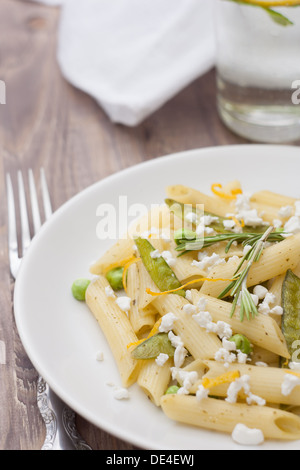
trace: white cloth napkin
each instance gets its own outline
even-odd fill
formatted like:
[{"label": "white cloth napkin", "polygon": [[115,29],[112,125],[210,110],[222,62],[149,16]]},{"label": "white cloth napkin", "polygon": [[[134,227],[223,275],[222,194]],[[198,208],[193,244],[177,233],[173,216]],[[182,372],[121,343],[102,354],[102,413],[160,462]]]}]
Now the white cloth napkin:
[{"label": "white cloth napkin", "polygon": [[215,55],[215,47],[213,25],[213,1],[207,0],[40,0],[50,3],[56,4],[60,1],[62,5],[58,39],[57,59],[63,75],[70,83],[94,97],[113,122],[134,126],[141,122],[194,80],[206,72],[214,65]]}]

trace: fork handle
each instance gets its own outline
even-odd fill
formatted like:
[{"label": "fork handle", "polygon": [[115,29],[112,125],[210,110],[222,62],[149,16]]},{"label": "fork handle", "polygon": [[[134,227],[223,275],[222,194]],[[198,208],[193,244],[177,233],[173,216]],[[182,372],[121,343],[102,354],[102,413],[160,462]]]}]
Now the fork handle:
[{"label": "fork handle", "polygon": [[67,407],[55,393],[51,389],[41,376],[38,378],[37,391],[37,401],[40,412],[46,427],[46,436],[41,450],[92,450],[79,434],[76,428],[75,421],[75,415],[74,411]]}]

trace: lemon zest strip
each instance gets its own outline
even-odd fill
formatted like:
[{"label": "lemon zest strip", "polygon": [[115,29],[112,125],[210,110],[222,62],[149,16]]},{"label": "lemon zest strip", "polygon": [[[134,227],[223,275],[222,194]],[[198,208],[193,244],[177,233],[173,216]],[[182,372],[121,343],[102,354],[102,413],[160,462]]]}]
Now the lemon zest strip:
[{"label": "lemon zest strip", "polygon": [[240,377],[240,371],[238,370],[233,370],[235,371],[230,371],[223,374],[217,377],[213,378],[204,377],[202,380],[202,384],[204,388],[208,389],[219,385],[232,382],[238,378]]},{"label": "lemon zest strip", "polygon": [[211,191],[216,195],[222,198],[232,200],[237,198],[235,197],[239,194],[242,194],[242,190],[238,188],[237,189],[233,189],[231,190],[231,194],[228,194],[222,191],[222,185],[219,183],[215,183],[211,185]]},{"label": "lemon zest strip", "polygon": [[160,292],[152,292],[150,288],[146,288],[146,293],[147,293],[153,296],[158,296],[175,292],[183,289],[189,285],[200,282],[201,281],[209,281],[213,282],[220,281],[232,281],[233,279],[212,278],[199,278],[188,282],[181,286],[177,288],[166,291]]}]

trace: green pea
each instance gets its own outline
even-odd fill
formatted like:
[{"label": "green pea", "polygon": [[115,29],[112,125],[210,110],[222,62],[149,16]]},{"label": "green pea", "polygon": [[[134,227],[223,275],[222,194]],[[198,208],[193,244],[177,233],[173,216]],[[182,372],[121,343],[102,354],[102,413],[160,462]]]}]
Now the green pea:
[{"label": "green pea", "polygon": [[85,300],[85,296],[86,290],[91,281],[87,279],[81,278],[74,281],[71,288],[74,298],[80,301],[84,301]]},{"label": "green pea", "polygon": [[236,334],[229,339],[229,341],[233,341],[236,345],[236,348],[239,350],[243,353],[248,355],[249,354],[252,352],[252,347],[250,342],[248,339],[248,338],[241,334]]},{"label": "green pea", "polygon": [[124,268],[122,267],[117,267],[112,269],[106,273],[106,277],[113,290],[117,291],[123,289],[123,278],[122,280]]},{"label": "green pea", "polygon": [[170,386],[166,391],[165,394],[176,394],[178,392],[179,388],[178,386],[174,385]]}]

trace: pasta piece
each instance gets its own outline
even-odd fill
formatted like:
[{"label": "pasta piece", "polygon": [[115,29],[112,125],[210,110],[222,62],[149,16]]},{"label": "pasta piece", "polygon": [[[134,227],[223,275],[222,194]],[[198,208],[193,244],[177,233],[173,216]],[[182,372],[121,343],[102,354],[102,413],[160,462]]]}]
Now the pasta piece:
[{"label": "pasta piece", "polygon": [[[287,374],[291,375],[291,371],[288,369],[272,367],[261,367],[245,364],[232,363],[226,367],[226,372],[237,370],[239,371],[241,376],[245,375],[249,376],[250,391],[255,395],[266,400],[265,402],[277,404],[300,405],[300,385],[298,385],[287,395],[282,394],[281,387]],[[224,374],[224,364],[216,361],[203,361],[203,364],[207,367],[207,372],[202,376],[201,380],[195,383],[190,391],[195,393],[196,389],[204,378],[215,378]],[[214,387],[210,390],[211,394],[222,397],[226,397],[229,384],[222,384]],[[238,398],[245,400],[246,396],[243,392],[239,392]]]},{"label": "pasta piece", "polygon": [[239,403],[233,404],[227,402],[223,400],[211,398],[204,398],[199,402],[195,396],[173,394],[171,395],[164,395],[161,400],[161,406],[163,411],[169,418],[179,422],[204,428],[224,432],[231,433],[237,423],[242,423],[251,428],[258,428],[262,431],[265,438],[287,440],[295,440],[300,439],[300,418],[288,412],[265,406],[251,406]]},{"label": "pasta piece", "polygon": [[105,337],[110,347],[119,370],[123,386],[128,387],[136,381],[141,363],[133,358],[130,351],[127,347],[128,344],[139,340],[135,334],[127,316],[119,307],[113,298],[107,296],[104,288],[110,286],[108,282],[102,275],[96,280],[91,282],[86,291],[86,302],[89,308],[98,322]]},{"label": "pasta piece", "polygon": [[171,378],[171,368],[173,361],[170,357],[163,365],[159,366],[154,359],[143,360],[143,365],[139,374],[137,382],[138,384],[144,392],[156,406],[160,406],[160,400],[167,388]]},{"label": "pasta piece", "polygon": [[256,192],[250,197],[250,201],[254,203],[265,204],[269,206],[273,206],[278,209],[282,207],[289,206],[293,206],[296,201],[296,199],[288,196],[283,195],[266,190]]},{"label": "pasta piece", "polygon": [[146,313],[144,310],[141,315],[141,311],[139,308],[139,303],[140,289],[138,267],[138,263],[134,263],[129,266],[127,273],[127,294],[131,299],[131,306],[128,315],[129,315],[129,319],[134,331],[138,336],[148,330],[152,328],[155,322],[156,315],[152,313]]},{"label": "pasta piece", "polygon": [[234,205],[230,200],[229,202],[212,196],[209,196],[199,191],[189,187],[182,185],[177,185],[169,186],[165,189],[168,197],[184,204],[193,204],[191,205],[203,204],[205,211],[213,213],[220,216],[226,216],[227,213],[232,213],[234,209]]},{"label": "pasta piece", "polygon": [[180,337],[185,347],[195,359],[200,358],[214,358],[215,354],[221,346],[221,342],[215,333],[211,333],[209,334],[197,324],[190,314],[184,311],[184,306],[190,304],[187,300],[180,296],[175,294],[167,294],[156,297],[153,303],[162,316],[170,312],[176,316],[176,320],[172,329],[176,335]]},{"label": "pasta piece", "polygon": [[245,321],[241,322],[239,318],[239,308],[237,308],[237,313],[230,318],[231,307],[231,303],[204,295],[200,292],[194,289],[191,291],[194,306],[198,304],[200,298],[204,298],[206,301],[206,309],[210,314],[214,322],[223,321],[230,325],[234,334],[237,333],[244,334],[252,343],[281,356],[286,358],[290,358],[284,337],[277,323],[272,317],[265,315],[259,315],[249,321]]},{"label": "pasta piece", "polygon": [[108,249],[106,253],[97,260],[90,268],[90,272],[95,275],[105,274],[108,270],[118,266],[124,265],[134,254],[134,241],[130,238],[124,238],[119,240],[113,246]]},{"label": "pasta piece", "polygon": [[[284,273],[289,269],[293,270],[300,263],[300,233],[289,237],[282,241],[265,248],[258,262],[253,263],[247,278],[247,285],[248,287],[260,284],[276,276]],[[237,260],[229,260],[226,264],[222,264],[217,266],[210,271],[209,278],[214,279],[214,278],[231,279],[239,263]],[[228,286],[228,281],[220,281],[212,282],[206,280],[201,288],[201,293],[217,297],[220,295],[224,288]]]}]

